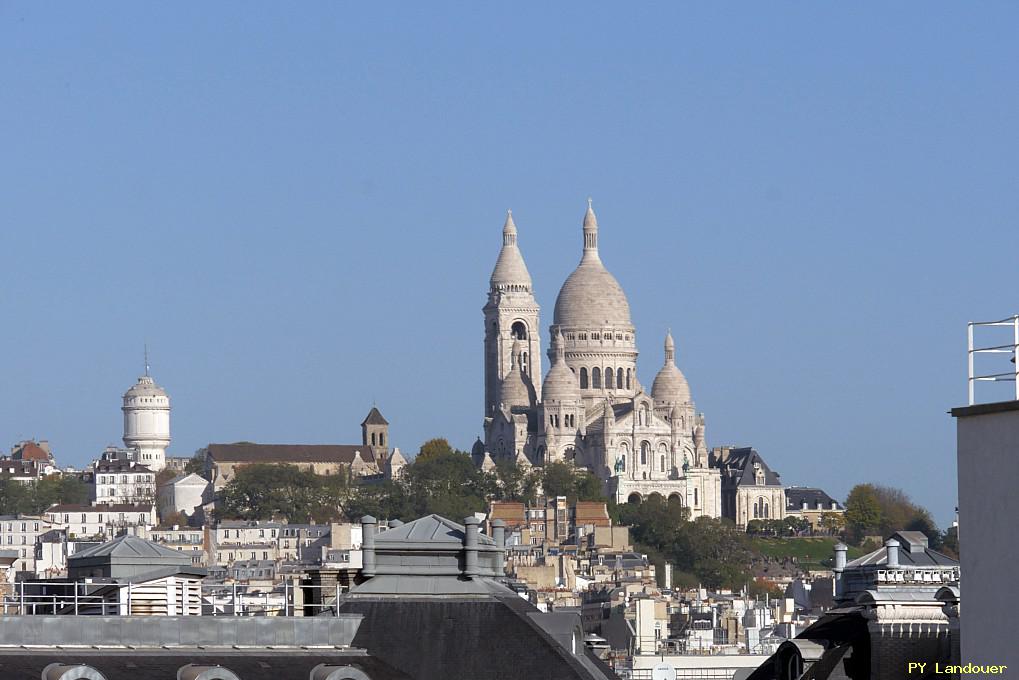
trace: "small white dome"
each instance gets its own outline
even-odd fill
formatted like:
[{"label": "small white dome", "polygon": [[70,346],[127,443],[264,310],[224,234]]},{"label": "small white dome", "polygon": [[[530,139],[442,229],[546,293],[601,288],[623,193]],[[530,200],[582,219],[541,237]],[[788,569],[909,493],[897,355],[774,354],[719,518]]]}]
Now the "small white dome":
[{"label": "small white dome", "polygon": [[552,341],[552,364],[544,380],[542,390],[542,401],[570,401],[582,399],[577,377],[567,364],[565,360],[562,334],[558,330]]},{"label": "small white dome", "polygon": [[531,402],[531,390],[525,381],[519,360],[521,349],[519,341],[513,345],[511,367],[501,384],[500,391],[500,402],[507,407],[520,406],[529,406]]},{"label": "small white dome", "polygon": [[532,282],[521,253],[517,245],[517,233],[511,211],[508,211],[503,230],[503,245],[490,279],[490,286],[492,290],[517,290],[530,291],[532,287]]},{"label": "small white dome", "polygon": [[124,395],[125,400],[135,397],[169,397],[163,388],[157,385],[151,377],[146,374],[138,378],[138,382],[129,389]]},{"label": "small white dome", "polygon": [[672,403],[677,404],[691,402],[690,388],[685,377],[675,364],[674,344],[670,331],[665,338],[665,363],[658,373],[653,383],[652,390],[652,396],[656,403]]}]

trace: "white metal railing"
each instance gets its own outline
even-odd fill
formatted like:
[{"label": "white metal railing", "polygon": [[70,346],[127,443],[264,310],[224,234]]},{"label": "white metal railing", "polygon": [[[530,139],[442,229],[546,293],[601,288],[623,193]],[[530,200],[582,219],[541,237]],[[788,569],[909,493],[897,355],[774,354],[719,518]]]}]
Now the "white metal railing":
[{"label": "white metal railing", "polygon": [[[201,584],[196,589],[179,583],[170,590],[174,594],[165,601],[152,598],[151,589],[142,584],[126,582],[97,583],[44,581],[40,582],[16,582],[0,600],[0,615],[99,615],[103,616],[132,615],[159,615],[158,610],[165,607],[183,615],[185,611],[200,611],[202,616],[299,616],[338,615],[337,603],[348,589],[341,584],[325,585],[297,584],[287,581],[270,590],[238,583],[216,584]],[[138,596],[144,591],[144,599]],[[200,599],[195,599],[200,591]]]},{"label": "white metal railing", "polygon": [[[1015,382],[1015,399],[1019,401],[1019,315],[1014,315],[1001,320],[985,322],[970,322],[967,327],[968,333],[968,404],[972,406],[975,402],[975,386],[977,382]],[[977,375],[975,369],[975,358],[977,354],[1009,354],[1014,365],[1011,371]],[[975,329],[995,327],[1012,327],[1012,343],[981,347],[975,345]]]}]

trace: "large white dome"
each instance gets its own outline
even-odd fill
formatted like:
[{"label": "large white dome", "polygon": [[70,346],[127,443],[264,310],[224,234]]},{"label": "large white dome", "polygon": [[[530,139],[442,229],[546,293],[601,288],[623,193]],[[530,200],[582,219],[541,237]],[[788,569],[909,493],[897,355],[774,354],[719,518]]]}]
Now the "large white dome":
[{"label": "large white dome", "polygon": [[553,324],[568,328],[632,327],[628,301],[619,283],[605,267],[599,257],[597,243],[598,226],[594,211],[589,204],[584,220],[584,247],[582,259],[576,270],[565,281],[555,302]]}]

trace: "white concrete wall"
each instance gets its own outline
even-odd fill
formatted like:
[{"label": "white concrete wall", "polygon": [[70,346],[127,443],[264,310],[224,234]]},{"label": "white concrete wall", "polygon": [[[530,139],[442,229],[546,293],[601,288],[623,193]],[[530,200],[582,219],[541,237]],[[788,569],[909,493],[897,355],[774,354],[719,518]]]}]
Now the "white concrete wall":
[{"label": "white concrete wall", "polygon": [[965,415],[966,409],[957,410],[957,438],[961,566],[961,590],[960,603],[962,663],[1006,665],[1019,672],[1019,648],[1013,623],[1019,602],[1019,589],[1015,584],[1013,572],[1019,563],[1019,492],[1019,403],[1017,409],[981,415]]}]

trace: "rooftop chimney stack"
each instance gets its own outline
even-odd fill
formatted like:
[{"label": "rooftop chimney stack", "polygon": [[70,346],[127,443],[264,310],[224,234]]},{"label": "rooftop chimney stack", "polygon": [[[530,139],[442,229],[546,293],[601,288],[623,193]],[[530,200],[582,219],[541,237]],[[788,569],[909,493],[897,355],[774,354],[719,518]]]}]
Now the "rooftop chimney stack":
[{"label": "rooftop chimney stack", "polygon": [[844,543],[838,542],[834,547],[835,554],[834,559],[835,561],[833,570],[835,579],[834,588],[834,594],[836,598],[840,596],[843,588],[843,573],[845,569],[847,561],[847,554],[848,548]]},{"label": "rooftop chimney stack", "polygon": [[844,571],[847,561],[847,555],[848,547],[843,543],[839,542],[834,546],[835,556],[835,563],[834,570],[836,573],[840,573]]},{"label": "rooftop chimney stack", "polygon": [[499,555],[499,568],[504,570],[505,560],[505,522],[500,519],[496,519],[491,522],[494,541]]},{"label": "rooftop chimney stack", "polygon": [[367,515],[362,517],[361,521],[362,527],[362,576],[369,578],[374,576],[376,572],[375,547],[375,537],[377,521],[374,517]]},{"label": "rooftop chimney stack", "polygon": [[479,575],[478,560],[478,544],[479,520],[472,515],[464,519],[465,531],[464,545],[465,551],[465,566],[464,573],[469,579]]},{"label": "rooftop chimney stack", "polygon": [[899,542],[892,537],[885,542],[887,557],[886,566],[890,568],[897,568],[900,566],[899,561]]}]

